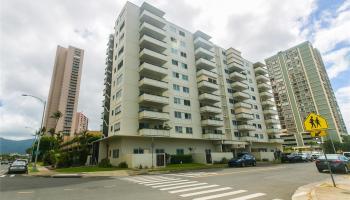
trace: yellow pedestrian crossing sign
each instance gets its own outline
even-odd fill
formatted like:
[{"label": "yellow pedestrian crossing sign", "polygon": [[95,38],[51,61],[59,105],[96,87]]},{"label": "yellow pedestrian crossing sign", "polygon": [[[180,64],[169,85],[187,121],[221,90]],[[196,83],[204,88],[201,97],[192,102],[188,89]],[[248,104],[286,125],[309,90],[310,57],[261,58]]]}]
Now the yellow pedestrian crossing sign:
[{"label": "yellow pedestrian crossing sign", "polygon": [[304,121],[304,127],[306,131],[311,132],[311,136],[316,137],[320,136],[324,136],[327,134],[325,130],[328,129],[328,124],[325,118],[320,115],[318,115],[314,113],[310,113],[306,119]]}]

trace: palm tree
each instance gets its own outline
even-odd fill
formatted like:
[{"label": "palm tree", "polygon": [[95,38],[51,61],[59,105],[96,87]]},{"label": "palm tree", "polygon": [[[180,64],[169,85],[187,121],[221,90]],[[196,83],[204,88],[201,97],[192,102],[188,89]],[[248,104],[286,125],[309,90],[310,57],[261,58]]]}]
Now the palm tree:
[{"label": "palm tree", "polygon": [[[63,115],[59,110],[55,112],[50,116],[50,118],[54,118],[56,121],[56,127],[58,122],[58,121]],[[51,135],[52,137],[55,133],[55,129],[50,129],[49,132]]]}]

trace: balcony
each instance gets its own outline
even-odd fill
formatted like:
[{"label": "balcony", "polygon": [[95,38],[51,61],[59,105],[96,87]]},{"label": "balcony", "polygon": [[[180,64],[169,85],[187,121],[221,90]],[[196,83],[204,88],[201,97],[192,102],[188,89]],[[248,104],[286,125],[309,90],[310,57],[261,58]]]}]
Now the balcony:
[{"label": "balcony", "polygon": [[154,14],[147,10],[143,10],[141,14],[140,15],[140,23],[146,22],[151,24],[159,28],[163,28],[166,24],[166,23],[165,19]]},{"label": "balcony", "polygon": [[151,77],[158,77],[162,79],[168,75],[168,70],[166,68],[162,67],[161,67],[147,63],[143,63],[140,67],[139,70],[140,76]]},{"label": "balcony", "polygon": [[245,74],[240,73],[236,72],[234,72],[230,74],[230,78],[235,81],[239,81],[246,80],[247,79]]},{"label": "balcony", "polygon": [[146,62],[154,65],[161,66],[165,63],[167,62],[167,56],[164,54],[159,53],[145,48],[140,53],[140,61],[142,62]]},{"label": "balcony", "polygon": [[265,100],[261,102],[261,103],[263,107],[274,107],[275,106],[275,102],[274,102],[270,100]]},{"label": "balcony", "polygon": [[228,64],[228,68],[230,71],[241,72],[245,70],[244,66],[241,64],[235,61],[232,62]]},{"label": "balcony", "polygon": [[282,131],[280,129],[272,128],[268,129],[266,129],[267,134],[278,134]]},{"label": "balcony", "polygon": [[268,73],[267,69],[259,66],[260,67],[256,67],[255,70],[255,74],[258,75],[264,75],[268,74]]},{"label": "balcony", "polygon": [[205,134],[203,134],[203,138],[205,139],[220,140],[224,139],[225,137],[225,135],[221,134],[207,133]]},{"label": "balcony", "polygon": [[197,69],[201,69],[210,70],[208,71],[215,69],[216,66],[214,62],[208,60],[203,58],[198,58],[200,59],[196,60],[196,67]]},{"label": "balcony", "polygon": [[249,88],[248,85],[245,84],[240,82],[235,82],[231,84],[232,89],[239,91],[241,91],[245,90]]},{"label": "balcony", "polygon": [[139,86],[141,90],[148,90],[152,91],[153,90],[164,91],[168,90],[168,83],[161,81],[144,77],[144,78],[139,81]]},{"label": "balcony", "polygon": [[170,135],[170,131],[168,130],[152,129],[146,129],[144,128],[139,130],[139,135],[142,136],[160,137],[169,137]]},{"label": "balcony", "polygon": [[252,131],[256,129],[253,125],[246,124],[248,125],[238,125],[237,128],[238,130],[243,131]]},{"label": "balcony", "polygon": [[239,137],[239,140],[249,142],[259,142],[260,141],[259,138],[250,136],[242,136],[244,137]]},{"label": "balcony", "polygon": [[222,120],[206,119],[205,120],[201,120],[202,127],[203,126],[209,126],[216,127],[220,127],[224,126],[224,122]]},{"label": "balcony", "polygon": [[169,119],[169,113],[160,112],[154,111],[144,110],[140,112],[139,113],[139,119],[142,120],[151,120],[168,121]]},{"label": "balcony", "polygon": [[211,104],[215,103],[220,102],[221,98],[220,100],[220,96],[215,95],[207,93],[202,93],[204,94],[199,95],[199,101],[206,103]]},{"label": "balcony", "polygon": [[152,37],[153,38],[160,40],[164,40],[164,39],[167,35],[165,30],[161,29],[146,22],[143,22],[140,27],[140,35],[148,35]]},{"label": "balcony", "polygon": [[273,98],[273,94],[269,92],[261,92],[259,93],[260,97],[260,98],[264,99],[268,99]]},{"label": "balcony", "polygon": [[277,111],[275,110],[269,109],[267,110],[263,110],[263,114],[266,115],[277,115]]},{"label": "balcony", "polygon": [[268,124],[280,124],[280,121],[277,119],[265,119],[265,123]]},{"label": "balcony", "polygon": [[251,112],[252,108],[235,108],[235,113],[241,113],[252,114],[252,110]]},{"label": "balcony", "polygon": [[147,35],[143,35],[140,40],[139,44],[141,49],[147,48],[145,49],[150,49],[158,53],[163,53],[167,48],[166,43],[160,40],[158,40]]},{"label": "balcony", "polygon": [[270,80],[267,76],[263,75],[258,75],[257,77],[256,75],[256,80],[258,84],[261,83],[265,83],[270,82]]},{"label": "balcony", "polygon": [[213,59],[214,57],[214,52],[208,50],[201,47],[200,47],[196,49],[195,52],[195,57],[196,59],[203,58],[209,60]]},{"label": "balcony", "polygon": [[204,92],[208,92],[210,93],[218,90],[219,88],[220,87],[216,84],[206,81],[199,81],[197,85],[199,90]]},{"label": "balcony", "polygon": [[257,85],[259,92],[268,91],[272,89],[271,85],[270,85],[266,83],[260,83]]},{"label": "balcony", "polygon": [[139,102],[140,104],[155,105],[168,105],[169,103],[169,99],[167,97],[154,95],[145,93],[139,96]]},{"label": "balcony", "polygon": [[281,138],[272,138],[274,139],[269,139],[269,142],[274,143],[282,143],[280,144],[284,143],[284,140]]},{"label": "balcony", "polygon": [[241,102],[239,103],[235,103],[234,105],[235,109],[243,108],[250,109],[252,108],[252,105],[247,103]]},{"label": "balcony", "polygon": [[213,45],[210,41],[206,40],[201,37],[196,37],[198,38],[194,39],[194,45],[195,49],[202,47],[203,48],[210,51],[213,47]]},{"label": "balcony", "polygon": [[220,114],[222,113],[222,109],[218,107],[210,106],[202,106],[204,107],[200,107],[200,112],[203,113],[216,114]]},{"label": "balcony", "polygon": [[237,120],[253,120],[254,118],[255,117],[251,114],[245,113],[240,113],[235,115]]},{"label": "balcony", "polygon": [[218,75],[215,73],[204,69],[200,69],[202,70],[197,71],[197,77],[202,76],[210,77],[216,79],[218,78]]},{"label": "balcony", "polygon": [[250,95],[246,93],[242,92],[237,92],[233,93],[233,95],[234,99],[243,100],[250,99]]}]

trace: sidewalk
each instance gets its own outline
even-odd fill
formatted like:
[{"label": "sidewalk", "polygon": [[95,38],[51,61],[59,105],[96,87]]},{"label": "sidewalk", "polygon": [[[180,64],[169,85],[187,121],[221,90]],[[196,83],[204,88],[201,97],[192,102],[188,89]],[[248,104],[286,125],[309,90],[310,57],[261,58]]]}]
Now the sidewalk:
[{"label": "sidewalk", "polygon": [[324,181],[310,184],[299,187],[293,195],[291,200],[329,200],[333,199],[350,200],[350,175],[341,175],[343,176],[338,176],[335,178],[336,186],[338,187],[333,187],[333,185],[331,179],[328,179]]}]

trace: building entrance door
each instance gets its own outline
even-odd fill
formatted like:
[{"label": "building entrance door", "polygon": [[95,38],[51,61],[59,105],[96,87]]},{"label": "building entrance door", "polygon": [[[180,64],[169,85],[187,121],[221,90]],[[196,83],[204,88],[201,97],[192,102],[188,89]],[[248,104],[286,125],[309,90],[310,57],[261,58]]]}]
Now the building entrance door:
[{"label": "building entrance door", "polygon": [[210,149],[206,149],[205,151],[206,157],[206,162],[209,163],[207,164],[212,163],[211,150]]}]

